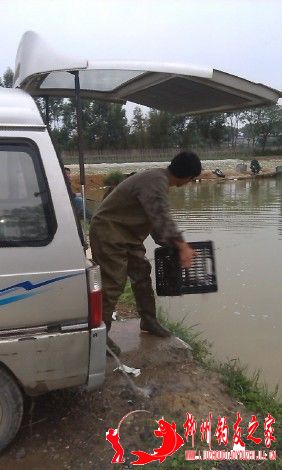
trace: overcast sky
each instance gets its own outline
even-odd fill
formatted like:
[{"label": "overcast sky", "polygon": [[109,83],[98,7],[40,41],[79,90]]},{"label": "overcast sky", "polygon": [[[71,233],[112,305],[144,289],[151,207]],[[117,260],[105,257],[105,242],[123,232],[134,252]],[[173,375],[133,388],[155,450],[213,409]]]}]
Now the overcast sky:
[{"label": "overcast sky", "polygon": [[79,58],[106,60],[111,59],[123,59],[150,60],[208,65],[282,90],[282,0],[276,0],[79,0],[0,0],[0,16],[1,20],[0,37],[1,50],[0,55],[0,76],[9,65],[13,69],[18,44],[23,33],[28,30],[33,30],[40,34],[61,52]]}]

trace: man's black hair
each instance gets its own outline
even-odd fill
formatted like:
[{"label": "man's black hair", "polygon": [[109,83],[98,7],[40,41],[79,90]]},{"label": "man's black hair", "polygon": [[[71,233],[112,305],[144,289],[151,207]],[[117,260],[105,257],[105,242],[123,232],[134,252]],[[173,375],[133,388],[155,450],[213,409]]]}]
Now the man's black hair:
[{"label": "man's black hair", "polygon": [[196,177],[202,172],[201,162],[197,154],[191,152],[187,152],[183,151],[178,154],[172,159],[170,164],[168,168],[171,174],[179,178]]}]

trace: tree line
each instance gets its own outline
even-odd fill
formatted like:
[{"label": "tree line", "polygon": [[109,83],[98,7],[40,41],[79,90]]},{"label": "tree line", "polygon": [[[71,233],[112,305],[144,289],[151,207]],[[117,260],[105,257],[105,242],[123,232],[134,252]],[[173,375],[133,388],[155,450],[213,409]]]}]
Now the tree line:
[{"label": "tree line", "polygon": [[[176,115],[167,112],[150,109],[147,113],[138,106],[134,107],[132,119],[128,121],[125,107],[121,105],[91,100],[82,100],[83,137],[85,148],[89,151],[93,150],[102,152],[108,149],[153,149],[182,148],[215,149],[221,147],[227,147],[235,150],[239,146],[243,145],[249,149],[250,153],[258,149],[264,151],[268,144],[278,147],[282,145],[282,106],[276,105],[268,107],[255,108],[237,112],[227,113],[208,114],[199,116],[192,116],[188,114]],[[53,138],[59,151],[70,151],[77,148],[76,117],[74,99],[49,98],[49,123]],[[0,79],[0,86],[12,88],[14,73],[9,67]],[[35,99],[44,120],[46,115],[45,102],[41,97]]]}]

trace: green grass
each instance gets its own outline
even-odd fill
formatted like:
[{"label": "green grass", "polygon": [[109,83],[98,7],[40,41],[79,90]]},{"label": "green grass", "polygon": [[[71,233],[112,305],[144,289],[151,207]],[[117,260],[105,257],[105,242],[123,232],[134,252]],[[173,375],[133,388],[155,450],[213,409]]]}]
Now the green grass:
[{"label": "green grass", "polygon": [[223,380],[227,387],[230,394],[239,401],[241,401],[248,408],[259,413],[265,414],[267,411],[276,418],[277,422],[282,420],[282,405],[278,400],[277,396],[278,392],[278,386],[274,392],[269,392],[266,386],[259,384],[260,372],[256,372],[253,376],[249,377],[247,373],[247,367],[242,365],[238,359],[237,360],[233,360],[226,363],[219,363],[217,367],[218,371],[222,374]]},{"label": "green grass", "polygon": [[120,302],[124,304],[125,307],[131,308],[135,306],[136,306],[134,295],[132,290],[131,285],[129,281],[127,281],[124,291],[119,300]]},{"label": "green grass", "polygon": [[[227,390],[230,395],[245,405],[246,409],[251,411],[256,414],[259,423],[263,423],[268,413],[275,418],[275,422],[273,426],[275,431],[274,434],[276,441],[271,444],[271,450],[277,450],[277,460],[272,462],[266,462],[263,468],[276,469],[282,469],[282,457],[281,453],[282,441],[282,404],[279,400],[278,395],[278,385],[274,392],[269,391],[266,384],[259,384],[260,372],[256,372],[253,376],[248,376],[247,367],[242,365],[239,360],[234,360],[226,363],[222,363],[218,364],[217,369],[222,375],[223,383],[227,386]],[[242,466],[243,469],[253,468],[250,462],[245,462]],[[259,437],[263,438],[263,434]]]},{"label": "green grass", "polygon": [[121,171],[115,170],[117,171],[112,171],[107,174],[104,179],[104,184],[110,186],[115,186],[121,182],[122,180],[123,182],[124,177],[123,173]]}]

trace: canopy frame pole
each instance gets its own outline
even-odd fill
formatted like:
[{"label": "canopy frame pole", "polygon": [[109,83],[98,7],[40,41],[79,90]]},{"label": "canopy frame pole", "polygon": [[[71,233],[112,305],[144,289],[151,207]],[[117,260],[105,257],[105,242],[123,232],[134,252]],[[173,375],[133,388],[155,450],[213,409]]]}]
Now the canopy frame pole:
[{"label": "canopy frame pole", "polygon": [[[79,168],[80,180],[81,191],[83,206],[83,210],[84,232],[86,225],[86,210],[85,187],[85,178],[84,155],[83,135],[82,130],[82,108],[80,88],[79,71],[69,72],[74,75],[75,83],[75,95],[76,117],[77,122],[78,142]],[[87,243],[85,237],[85,232],[84,237],[85,248],[87,247]]]},{"label": "canopy frame pole", "polygon": [[45,106],[45,119],[47,127],[47,128],[50,134],[51,129],[50,126],[50,111],[49,100],[49,96],[44,96]]}]

